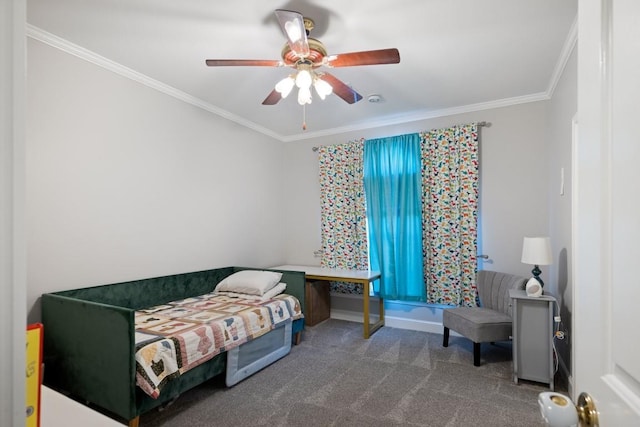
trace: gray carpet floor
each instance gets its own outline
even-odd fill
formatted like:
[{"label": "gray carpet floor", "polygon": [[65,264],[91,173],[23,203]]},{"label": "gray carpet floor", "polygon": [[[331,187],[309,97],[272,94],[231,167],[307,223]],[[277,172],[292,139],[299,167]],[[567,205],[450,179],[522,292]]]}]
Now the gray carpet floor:
[{"label": "gray carpet floor", "polygon": [[512,379],[512,360],[510,343],[482,344],[482,366],[474,368],[471,342],[463,338],[451,336],[449,347],[442,347],[442,335],[385,327],[379,330],[368,340],[362,339],[362,324],[331,319],[312,327],[306,327],[301,344],[293,347],[290,354],[259,372],[230,388],[225,387],[223,378],[216,378],[182,395],[171,405],[144,415],[140,418],[140,427],[261,426],[430,426],[543,426],[537,403],[538,393],[549,390],[544,384],[522,381],[516,385]]}]

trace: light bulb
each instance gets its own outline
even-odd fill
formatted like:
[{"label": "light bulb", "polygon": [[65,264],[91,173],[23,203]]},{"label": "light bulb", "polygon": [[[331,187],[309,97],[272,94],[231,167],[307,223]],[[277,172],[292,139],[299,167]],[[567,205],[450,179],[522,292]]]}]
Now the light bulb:
[{"label": "light bulb", "polygon": [[309,89],[311,85],[312,81],[312,79],[311,75],[309,71],[305,69],[301,69],[297,74],[295,83],[297,87],[301,88],[305,88]]},{"label": "light bulb", "polygon": [[304,86],[299,88],[298,97],[298,102],[300,105],[311,104],[312,100],[310,88],[308,86]]},{"label": "light bulb", "polygon": [[332,86],[328,83],[320,78],[316,78],[314,82],[314,87],[319,96],[322,100],[324,100],[326,96],[331,94],[333,90]]},{"label": "light bulb", "polygon": [[295,82],[292,76],[288,76],[280,81],[275,85],[275,90],[280,93],[283,99],[287,97],[291,91],[295,83]]}]

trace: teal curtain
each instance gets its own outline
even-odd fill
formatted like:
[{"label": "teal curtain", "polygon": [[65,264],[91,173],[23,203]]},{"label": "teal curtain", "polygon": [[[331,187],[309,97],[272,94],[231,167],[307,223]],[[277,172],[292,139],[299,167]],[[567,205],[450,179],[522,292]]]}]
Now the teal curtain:
[{"label": "teal curtain", "polygon": [[422,241],[420,135],[416,133],[385,138],[366,140],[364,146],[364,177],[369,235],[369,252],[371,269],[381,271],[381,278],[378,291],[382,298],[392,300],[417,301],[426,301],[426,291],[423,276]]}]

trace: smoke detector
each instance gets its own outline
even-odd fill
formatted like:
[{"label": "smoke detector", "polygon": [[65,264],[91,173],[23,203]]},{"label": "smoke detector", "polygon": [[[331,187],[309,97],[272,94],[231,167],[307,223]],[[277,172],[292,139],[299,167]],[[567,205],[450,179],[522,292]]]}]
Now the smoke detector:
[{"label": "smoke detector", "polygon": [[383,99],[381,95],[375,94],[371,94],[373,95],[369,95],[367,99],[369,103],[378,103],[383,101]]}]

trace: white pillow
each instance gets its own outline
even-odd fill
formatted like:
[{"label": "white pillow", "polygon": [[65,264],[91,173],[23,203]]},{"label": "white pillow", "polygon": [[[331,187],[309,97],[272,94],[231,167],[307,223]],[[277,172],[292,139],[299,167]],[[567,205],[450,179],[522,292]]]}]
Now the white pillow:
[{"label": "white pillow", "polygon": [[216,291],[224,291],[248,294],[261,296],[278,284],[283,274],[278,272],[255,270],[242,270],[231,275],[222,280],[215,288]]},{"label": "white pillow", "polygon": [[282,293],[286,290],[286,284],[281,282],[271,289],[263,294],[262,296],[240,293],[225,291],[218,291],[217,288],[214,292],[215,295],[221,295],[230,297],[250,299],[265,301],[272,299],[276,296]]}]

